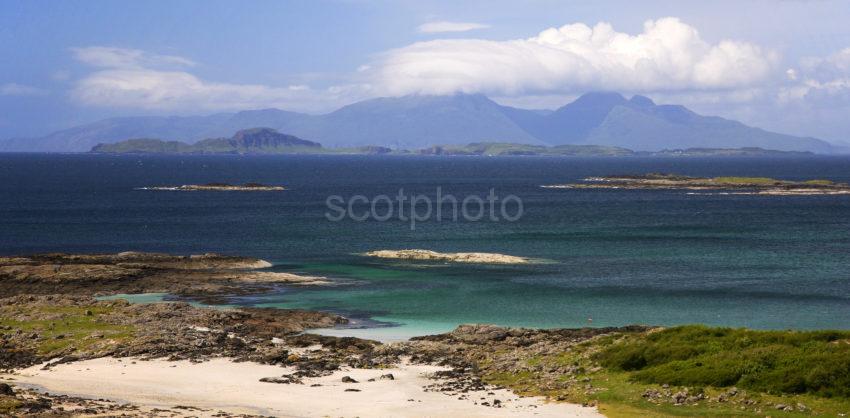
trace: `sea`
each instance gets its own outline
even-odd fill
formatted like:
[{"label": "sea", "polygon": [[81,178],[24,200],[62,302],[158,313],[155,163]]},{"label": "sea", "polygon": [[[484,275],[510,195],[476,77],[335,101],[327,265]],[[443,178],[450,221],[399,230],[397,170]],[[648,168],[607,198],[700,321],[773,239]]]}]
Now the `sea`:
[{"label": "sea", "polygon": [[[211,252],[258,257],[274,263],[270,270],[329,277],[335,285],[319,287],[280,287],[268,294],[230,297],[227,305],[314,309],[340,313],[352,319],[351,324],[324,333],[394,339],[447,331],[462,323],[487,323],[507,326],[546,327],[703,324],[764,329],[850,329],[850,196],[759,196],[665,190],[617,190],[553,189],[540,186],[578,182],[589,176],[659,172],[698,176],[759,176],[792,180],[825,179],[850,183],[850,157],[728,158],[659,157],[580,158],[554,157],[326,156],[163,156],[67,154],[0,154],[0,255],[55,252],[86,253],[145,251],[186,254]],[[491,252],[532,258],[537,262],[519,265],[481,265],[388,260],[364,256],[365,251],[411,248],[448,252]],[[491,194],[506,204],[509,221],[494,202],[495,216],[442,217],[424,216],[426,201],[435,202],[438,193],[473,202],[470,212],[474,215]],[[286,191],[242,192],[141,190],[146,187],[209,183],[213,182],[282,184]],[[398,193],[417,201],[420,221],[410,222],[410,200],[399,218]],[[140,300],[174,299],[168,295],[133,295]],[[334,217],[347,208],[350,201],[353,216]],[[375,203],[375,216],[363,219]],[[453,209],[449,200],[440,208]],[[328,207],[330,197],[338,209]]]}]

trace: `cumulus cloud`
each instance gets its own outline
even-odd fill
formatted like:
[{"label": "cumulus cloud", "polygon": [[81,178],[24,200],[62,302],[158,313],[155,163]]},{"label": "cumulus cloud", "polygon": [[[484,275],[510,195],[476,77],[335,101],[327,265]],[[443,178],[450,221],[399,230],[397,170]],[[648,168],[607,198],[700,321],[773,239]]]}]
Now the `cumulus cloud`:
[{"label": "cumulus cloud", "polygon": [[46,90],[39,88],[20,84],[16,83],[8,83],[0,85],[0,96],[43,96],[49,94]]},{"label": "cumulus cloud", "polygon": [[599,23],[592,27],[578,23],[547,29],[532,38],[503,41],[472,39],[446,39],[421,42],[387,52],[373,67],[376,87],[386,94],[397,95],[414,93],[441,94],[456,92],[480,92],[492,94],[511,95],[545,92],[578,92],[598,89],[643,92],[678,90],[725,89],[748,87],[761,82],[768,77],[776,60],[775,54],[750,43],[731,40],[710,44],[701,38],[697,30],[674,17],[645,22],[642,33],[634,35],[618,32],[609,23]]},{"label": "cumulus cloud", "polygon": [[[240,84],[206,80],[197,74],[195,61],[184,57],[116,47],[94,46],[71,49],[75,58],[93,68],[92,72],[76,83],[71,96],[87,105],[170,111],[226,110],[272,107],[311,111],[322,111],[368,97],[420,94],[482,93],[535,107],[533,98],[546,98],[547,106],[559,97],[567,98],[591,90],[614,90],[623,92],[656,94],[686,92],[704,92],[745,97],[751,90],[761,88],[768,79],[782,77],[781,72],[773,71],[777,59],[774,53],[751,43],[729,39],[711,43],[702,39],[696,29],[674,17],[645,22],[642,33],[630,34],[616,31],[609,23],[599,23],[592,27],[581,23],[547,29],[530,38],[501,41],[478,39],[439,39],[415,43],[385,52],[345,76],[346,84],[314,89],[308,85],[274,86],[259,84]],[[420,27],[421,31],[430,33],[473,29],[485,26],[477,23],[431,22]],[[831,60],[811,61],[811,68],[843,65],[840,56]]]},{"label": "cumulus cloud", "polygon": [[72,49],[77,60],[99,68],[77,82],[71,96],[82,104],[94,106],[135,108],[166,111],[231,110],[277,107],[310,111],[319,109],[323,110],[368,87],[356,85],[317,90],[301,84],[279,87],[256,84],[237,84],[206,81],[189,72],[167,67],[188,67],[196,65],[193,61],[179,56],[158,55],[139,50],[97,46]]},{"label": "cumulus cloud", "polygon": [[802,59],[799,69],[788,69],[787,74],[794,74],[789,79],[795,83],[786,86],[781,89],[778,96],[781,103],[803,103],[817,107],[824,106],[850,106],[850,48],[846,48],[825,57],[810,57]]},{"label": "cumulus cloud", "polygon": [[418,27],[418,31],[421,33],[437,33],[460,32],[465,32],[480,29],[490,28],[490,26],[485,24],[469,22],[434,21],[436,22],[430,22],[423,24]]}]

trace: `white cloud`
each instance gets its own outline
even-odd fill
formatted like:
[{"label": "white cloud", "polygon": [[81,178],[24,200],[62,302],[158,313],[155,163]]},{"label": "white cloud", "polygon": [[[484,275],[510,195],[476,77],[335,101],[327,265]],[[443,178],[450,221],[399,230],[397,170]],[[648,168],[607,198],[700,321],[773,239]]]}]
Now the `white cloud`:
[{"label": "white cloud", "polygon": [[73,48],[71,49],[76,59],[91,66],[105,68],[120,68],[129,69],[133,68],[168,67],[190,67],[196,65],[193,61],[183,57],[178,56],[153,54],[137,49],[133,49],[98,46],[89,46],[91,47]]},{"label": "white cloud", "polygon": [[846,48],[826,57],[808,57],[801,60],[800,69],[789,69],[788,74],[795,74],[791,81],[795,82],[780,89],[778,96],[780,103],[789,104],[804,104],[816,107],[850,106],[850,48]]},{"label": "white cloud", "polygon": [[490,28],[490,26],[485,24],[469,22],[434,21],[436,22],[430,22],[423,24],[418,27],[418,31],[421,33],[437,33],[460,32],[465,32],[480,29]]},{"label": "white cloud", "polygon": [[182,57],[157,55],[138,50],[106,47],[87,47],[73,49],[76,59],[100,68],[78,81],[72,92],[72,98],[83,104],[93,106],[135,108],[159,111],[235,110],[274,107],[307,111],[322,110],[346,101],[346,97],[360,95],[368,86],[355,85],[315,90],[304,84],[276,87],[259,84],[237,84],[206,81],[186,71],[161,69],[155,67],[188,66],[195,65],[192,61]]},{"label": "white cloud", "polygon": [[65,70],[56,70],[50,74],[50,77],[53,81],[62,82],[69,80],[71,78],[71,74],[69,71]]},{"label": "white cloud", "polygon": [[[768,78],[782,76],[774,70],[776,55],[748,42],[725,40],[712,44],[702,39],[696,29],[673,17],[646,22],[641,33],[633,35],[615,31],[610,24],[600,23],[592,27],[578,23],[547,29],[530,38],[502,41],[475,39],[441,39],[416,43],[386,52],[346,75],[341,85],[318,89],[300,82],[291,86],[272,86],[261,84],[239,84],[205,80],[193,71],[196,62],[180,56],[157,54],[136,49],[96,46],[71,49],[76,59],[93,67],[93,71],[75,84],[71,97],[86,105],[169,111],[229,110],[268,107],[307,111],[323,111],[367,97],[417,94],[484,93],[502,100],[532,107],[554,103],[558,97],[568,98],[590,90],[613,90],[631,93],[715,93],[719,95],[746,97],[750,91],[763,87]],[[431,22],[420,29],[428,31],[459,29],[463,24],[455,22]],[[535,105],[535,98],[545,99]]]},{"label": "white cloud", "polygon": [[0,85],[0,96],[43,96],[48,94],[48,91],[40,88],[24,85],[16,83],[8,83]]},{"label": "white cloud", "polygon": [[713,45],[703,40],[696,29],[674,17],[645,22],[643,33],[633,35],[615,31],[610,24],[600,23],[592,27],[578,23],[547,29],[532,38],[503,41],[472,39],[446,39],[421,42],[387,52],[374,67],[374,84],[383,94],[398,95],[414,93],[441,94],[456,92],[480,92],[497,95],[513,95],[560,92],[569,93],[600,89],[639,92],[736,88],[749,87],[761,83],[769,76],[776,59],[775,54],[747,42],[725,40]]}]

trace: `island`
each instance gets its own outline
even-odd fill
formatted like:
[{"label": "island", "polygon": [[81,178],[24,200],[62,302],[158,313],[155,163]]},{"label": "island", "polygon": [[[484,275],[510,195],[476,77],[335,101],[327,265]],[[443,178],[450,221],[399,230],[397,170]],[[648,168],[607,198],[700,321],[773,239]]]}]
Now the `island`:
[{"label": "island", "polygon": [[205,139],[192,144],[176,141],[166,141],[150,138],[136,138],[109,144],[98,144],[92,148],[91,153],[122,154],[267,154],[290,153],[308,153],[318,151],[322,148],[321,144],[299,138],[295,136],[283,134],[269,128],[253,128],[238,131],[230,138],[215,138]]},{"label": "island", "polygon": [[389,148],[384,146],[372,145],[353,147],[327,148],[316,142],[281,133],[274,129],[260,127],[237,131],[231,138],[211,138],[192,143],[151,138],[134,138],[112,143],[100,143],[89,151],[96,154],[168,154],[191,155],[284,155],[288,154],[333,155],[392,155],[423,156],[534,156],[589,157],[623,157],[646,156],[673,157],[764,157],[813,156],[811,152],[769,150],[755,147],[735,148],[704,148],[668,149],[657,151],[636,151],[622,147],[585,144],[548,146],[506,142],[477,142],[464,145],[437,145],[420,149]]},{"label": "island", "polygon": [[368,252],[364,255],[379,258],[424,261],[488,264],[526,264],[532,261],[528,258],[494,253],[472,252],[442,253],[429,250],[417,249],[405,249],[401,250],[380,250]]},{"label": "island", "polygon": [[479,142],[461,146],[443,145],[436,145],[432,147],[419,150],[419,155],[466,156],[629,156],[636,155],[634,151],[625,148],[609,146],[589,145],[569,145],[547,146],[510,143],[484,142]]},{"label": "island", "polygon": [[664,157],[763,157],[814,156],[812,152],[768,150],[756,147],[732,148],[704,148],[666,149],[658,151],[634,151],[623,147],[594,145],[567,145],[547,146],[510,143],[480,142],[461,146],[439,145],[419,150],[419,155],[468,156],[560,156],[583,157],[630,157],[641,156]]},{"label": "island", "polygon": [[830,180],[818,179],[798,181],[782,180],[765,177],[735,177],[731,176],[713,177],[693,177],[675,174],[657,173],[650,173],[642,175],[617,175],[585,178],[583,183],[544,185],[540,187],[554,189],[615,189],[638,190],[687,190],[720,191],[732,194],[785,195],[839,195],[850,194],[850,185],[843,183],[837,183]]},{"label": "island", "polygon": [[282,186],[276,186],[257,183],[248,183],[241,185],[236,185],[225,183],[206,183],[208,184],[192,185],[170,186],[161,186],[141,187],[136,190],[170,191],[282,191],[286,189]]}]

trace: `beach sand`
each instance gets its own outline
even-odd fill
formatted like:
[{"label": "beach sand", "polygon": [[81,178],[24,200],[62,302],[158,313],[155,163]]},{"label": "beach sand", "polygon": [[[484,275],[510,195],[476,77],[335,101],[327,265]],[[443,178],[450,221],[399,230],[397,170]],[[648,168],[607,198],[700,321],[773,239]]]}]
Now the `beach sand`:
[{"label": "beach sand", "polygon": [[[438,392],[425,392],[422,388],[434,382],[423,375],[444,369],[436,366],[404,365],[390,369],[347,369],[324,377],[304,379],[304,384],[277,384],[259,382],[262,377],[277,377],[295,370],[291,368],[218,359],[196,364],[186,361],[178,361],[101,358],[54,366],[49,370],[42,370],[40,365],[18,371],[12,383],[53,393],[133,403],[144,408],[171,408],[178,405],[191,406],[209,410],[198,414],[210,416],[218,411],[291,417],[520,417],[603,417],[594,409],[566,403],[545,403],[542,398],[527,397],[521,398],[506,390],[469,392],[464,400]],[[502,407],[482,406],[483,401],[492,405],[494,399],[500,399]],[[342,376],[350,376],[360,383],[342,383]],[[394,380],[377,379],[385,373],[392,373]],[[360,389],[359,393],[345,389]]]}]

